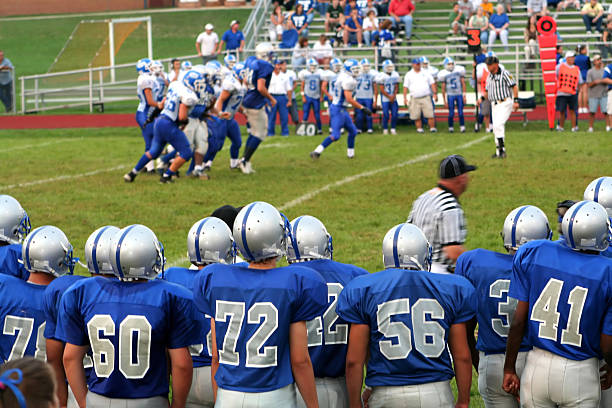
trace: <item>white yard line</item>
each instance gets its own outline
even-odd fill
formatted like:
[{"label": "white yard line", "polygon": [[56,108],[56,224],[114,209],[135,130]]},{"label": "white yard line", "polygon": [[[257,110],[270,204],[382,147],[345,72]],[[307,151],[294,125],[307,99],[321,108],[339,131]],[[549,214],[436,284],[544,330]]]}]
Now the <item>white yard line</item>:
[{"label": "white yard line", "polygon": [[13,151],[29,149],[31,148],[33,149],[46,146],[57,144],[74,141],[82,140],[84,138],[72,138],[68,139],[60,139],[52,141],[34,144],[25,145],[12,147],[5,149],[0,150],[0,154]]},{"label": "white yard line", "polygon": [[119,170],[126,169],[131,166],[125,165],[120,165],[114,167],[92,171],[84,173],[68,175],[64,175],[56,177],[28,182],[4,186],[0,186],[0,191],[5,190],[10,190],[15,188],[19,188],[61,181],[81,178],[99,174]]}]

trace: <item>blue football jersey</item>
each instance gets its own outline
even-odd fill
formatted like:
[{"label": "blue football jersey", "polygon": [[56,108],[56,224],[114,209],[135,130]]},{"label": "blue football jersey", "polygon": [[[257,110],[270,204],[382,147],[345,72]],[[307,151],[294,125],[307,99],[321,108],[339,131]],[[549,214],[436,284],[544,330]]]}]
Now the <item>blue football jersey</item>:
[{"label": "blue football jersey", "polygon": [[[201,333],[199,343],[190,346],[190,351],[194,367],[210,366],[211,362],[210,347],[211,341],[210,322],[210,318],[201,313],[198,313],[198,323],[201,328]],[[164,280],[186,287],[190,293],[191,300],[195,282],[195,278],[200,271],[186,268],[177,267],[173,267],[164,272]]]},{"label": "blue football jersey", "polygon": [[194,291],[194,301],[202,312],[215,318],[216,345],[219,351],[219,368],[215,377],[218,386],[224,389],[245,392],[264,392],[278,389],[294,383],[291,367],[289,344],[289,328],[291,323],[311,320],[323,313],[327,306],[327,285],[321,276],[312,269],[296,266],[263,270],[222,264],[213,264],[206,267],[206,272],[198,275]]},{"label": "blue football jersey", "polygon": [[127,282],[99,277],[94,277],[76,282],[62,295],[56,334],[59,340],[79,346],[90,345],[93,353],[94,371],[88,380],[89,391],[111,398],[147,398],[167,395],[169,390],[166,350],[187,347],[200,341],[201,333],[199,326],[195,323],[197,315],[188,291],[181,286],[160,280],[145,282]]},{"label": "blue football jersey", "polygon": [[268,88],[274,68],[270,62],[251,56],[245,62],[245,66],[243,76],[245,79],[247,90],[243,100],[243,105],[245,108],[256,109],[261,109],[266,104],[267,99],[262,96],[257,89],[257,83],[260,78],[264,78],[266,88]]},{"label": "blue football jersey", "polygon": [[48,339],[59,340],[56,336],[56,329],[58,316],[58,312],[61,298],[65,291],[78,281],[86,278],[85,276],[75,275],[66,275],[55,279],[44,290],[42,303],[46,321],[46,326],[44,332],[44,337]]},{"label": "blue football jersey", "polygon": [[204,114],[210,109],[215,98],[215,92],[213,87],[207,84],[205,90],[202,94],[196,105],[192,107],[189,111],[188,116],[195,119],[201,119]]},{"label": "blue football jersey", "polygon": [[607,250],[601,252],[601,253],[604,257],[611,258],[612,258],[612,245],[605,249]]},{"label": "blue football jersey", "polygon": [[348,340],[349,324],[336,314],[336,306],[340,292],[353,278],[369,273],[365,270],[352,265],[341,263],[326,259],[321,259],[291,265],[298,265],[313,269],[319,273],[327,283],[327,297],[328,301],[327,308],[324,313],[314,319],[307,322],[309,352],[314,370],[314,375],[319,378],[344,376]]},{"label": "blue football jersey", "polygon": [[474,287],[464,277],[398,269],[388,269],[383,271],[358,277],[351,281],[341,293],[336,309],[339,316],[350,323],[367,324],[370,328],[369,356],[365,383],[369,386],[392,386],[411,385],[450,380],[454,375],[449,351],[447,345],[450,327],[454,324],[466,322],[474,317],[476,309],[476,299]]},{"label": "blue football jersey", "polygon": [[2,328],[0,335],[0,361],[4,362],[21,358],[25,356],[32,356],[41,360],[46,360],[46,345],[44,336],[45,324],[45,315],[43,309],[43,292],[47,286],[30,283],[9,275],[0,275],[0,324]]},{"label": "blue football jersey", "polygon": [[600,344],[601,332],[612,336],[612,325],[604,328],[604,319],[612,320],[612,260],[597,254],[589,254],[576,251],[565,245],[549,241],[532,241],[520,247],[514,257],[512,281],[510,287],[509,296],[529,303],[528,327],[527,335],[530,344],[571,360],[583,360],[601,355]]},{"label": "blue football jersey", "polygon": [[20,262],[22,254],[22,248],[21,244],[9,244],[11,245],[0,246],[0,274],[10,275],[26,281],[29,277],[29,273]]},{"label": "blue football jersey", "polygon": [[[477,296],[477,306],[478,336],[476,348],[486,354],[494,354],[505,353],[507,338],[510,326],[518,301],[508,296],[512,273],[512,266],[513,256],[482,249],[476,249],[464,253],[458,258],[455,270],[456,275],[464,276],[474,286]],[[521,347],[521,351],[526,351],[530,348],[525,338]]]}]

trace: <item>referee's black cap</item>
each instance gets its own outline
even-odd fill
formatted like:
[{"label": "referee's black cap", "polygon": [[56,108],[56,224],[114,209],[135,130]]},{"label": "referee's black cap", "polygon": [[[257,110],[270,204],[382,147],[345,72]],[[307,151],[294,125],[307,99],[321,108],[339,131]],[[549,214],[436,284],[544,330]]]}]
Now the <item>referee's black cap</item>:
[{"label": "referee's black cap", "polygon": [[490,65],[495,63],[499,63],[499,61],[498,57],[493,55],[494,56],[490,56],[485,59],[485,63],[486,65]]},{"label": "referee's black cap", "polygon": [[211,216],[216,217],[224,221],[232,231],[233,229],[233,225],[236,218],[238,214],[242,207],[237,208],[230,205],[225,205],[216,209],[212,212]]},{"label": "referee's black cap", "polygon": [[464,158],[460,155],[450,155],[443,159],[440,164],[440,178],[445,179],[453,178],[465,173],[476,170],[478,168],[473,165],[469,165]]}]

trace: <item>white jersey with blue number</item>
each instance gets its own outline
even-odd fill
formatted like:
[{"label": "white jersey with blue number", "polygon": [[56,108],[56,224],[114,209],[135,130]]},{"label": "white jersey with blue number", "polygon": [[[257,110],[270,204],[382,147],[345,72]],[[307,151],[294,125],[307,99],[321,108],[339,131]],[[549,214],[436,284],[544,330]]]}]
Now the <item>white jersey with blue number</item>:
[{"label": "white jersey with blue number", "polygon": [[147,89],[151,90],[153,96],[155,96],[153,93],[156,86],[156,82],[155,78],[151,75],[147,74],[142,74],[138,76],[137,85],[137,94],[139,99],[139,103],[137,111],[142,112],[148,112],[150,107],[147,102],[146,96],[144,91]]},{"label": "white jersey with blue number", "polygon": [[327,82],[328,86],[328,93],[332,95],[333,95],[333,89],[334,87],[339,74],[334,72],[331,70],[325,70],[323,73],[323,80]]},{"label": "white jersey with blue number", "polygon": [[369,72],[363,73],[356,78],[357,82],[357,86],[355,96],[358,99],[373,99],[374,94],[375,80],[379,73],[372,69]]},{"label": "white jersey with blue number", "polygon": [[435,81],[439,73],[439,69],[434,66],[430,65],[427,66],[429,67],[422,67],[422,70],[430,74]]},{"label": "white jersey with blue number", "polygon": [[306,96],[313,99],[319,99],[321,95],[321,83],[323,79],[324,71],[318,68],[314,73],[305,69],[300,71],[298,75],[299,79],[304,82],[304,87],[303,91]]},{"label": "white jersey with blue number", "polygon": [[446,94],[450,96],[458,95],[462,95],[464,91],[461,82],[461,78],[465,78],[465,67],[456,65],[451,72],[446,69],[441,70],[438,74],[437,80],[440,82],[444,82],[446,86]]},{"label": "white jersey with blue number", "polygon": [[[395,89],[396,85],[400,83],[400,77],[397,71],[394,71],[390,74],[382,72],[376,77],[376,83],[384,86],[385,92],[392,95],[395,93]],[[389,98],[384,95],[381,92],[382,102],[389,102]]]},{"label": "white jersey with blue number", "polygon": [[343,72],[338,75],[332,91],[333,102],[332,100],[332,105],[342,107],[345,101],[344,91],[348,90],[354,92],[357,86],[357,82],[354,77],[353,77],[347,73]]},{"label": "white jersey with blue number", "polygon": [[229,112],[232,118],[234,117],[240,106],[246,92],[246,88],[244,86],[236,77],[232,75],[225,78],[222,84],[222,90],[228,92],[231,96],[223,103],[223,112]]},{"label": "white jersey with blue number", "polygon": [[180,82],[175,81],[170,84],[166,97],[164,108],[161,113],[173,121],[177,121],[179,108],[181,103],[189,107],[191,107],[197,104],[199,100],[198,96],[191,90],[186,87]]}]

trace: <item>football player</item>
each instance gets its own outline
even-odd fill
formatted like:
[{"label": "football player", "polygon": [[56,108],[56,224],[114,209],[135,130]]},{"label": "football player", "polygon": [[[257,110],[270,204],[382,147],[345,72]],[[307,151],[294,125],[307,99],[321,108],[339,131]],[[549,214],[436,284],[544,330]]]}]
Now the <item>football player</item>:
[{"label": "football player", "polygon": [[65,235],[60,229],[53,226],[43,226],[35,229],[24,240],[22,251],[23,261],[26,269],[29,273],[29,279],[25,281],[9,275],[0,275],[0,322],[2,329],[0,336],[0,361],[4,362],[21,358],[25,355],[31,356],[44,361],[46,357],[46,351],[44,333],[46,322],[43,307],[43,294],[46,288],[56,277],[72,273],[76,261],[72,256],[72,246]]},{"label": "football player", "polygon": [[180,83],[184,79],[185,75],[194,67],[190,61],[184,61],[181,63],[180,70],[177,81],[178,80]]},{"label": "football player", "polygon": [[[555,406],[599,407],[601,387],[608,388],[612,383],[612,376],[608,367],[612,365],[612,261],[599,254],[608,247],[610,239],[610,221],[604,208],[594,201],[581,201],[572,206],[565,214],[562,225],[565,244],[543,240],[529,242],[521,246],[514,257],[512,278],[508,295],[518,301],[508,336],[504,369],[503,387],[505,391],[516,395],[520,392],[521,407]],[[524,370],[520,379],[517,374],[516,363],[521,343],[526,333],[528,342],[533,348],[528,354]],[[609,366],[602,369],[607,372],[600,384],[599,358],[602,354]]]},{"label": "football player", "polygon": [[140,170],[150,161],[159,157],[166,143],[171,144],[179,154],[160,178],[160,183],[167,183],[172,181],[178,170],[192,155],[192,151],[185,135],[182,130],[188,121],[188,115],[190,108],[197,104],[200,98],[200,93],[206,89],[206,84],[202,75],[196,71],[189,71],[182,80],[171,83],[163,110],[154,123],[154,137],[150,148],[140,159],[134,168],[123,177],[126,182],[133,182]]},{"label": "football player", "polygon": [[154,60],[151,64],[151,70],[155,78],[158,86],[154,89],[155,99],[158,102],[162,102],[169,84],[166,73],[164,72],[163,65],[160,61]]},{"label": "football player", "polygon": [[[172,374],[172,406],[183,407],[191,385],[193,368],[188,347],[201,341],[201,331],[197,321],[197,314],[186,288],[154,278],[164,269],[163,247],[153,232],[143,225],[131,225],[114,234],[110,242],[109,257],[113,272],[118,279],[92,277],[75,283],[61,296],[56,333],[58,340],[66,343],[63,361],[69,384],[80,407],[103,407],[136,406],[154,408],[168,408],[169,374]],[[95,369],[86,380],[82,359],[91,346]]]},{"label": "football player", "polygon": [[[292,240],[287,246],[287,259],[290,264],[308,267],[318,272],[327,283],[327,292],[328,306],[324,313],[307,323],[309,353],[313,366],[319,404],[319,408],[328,408],[343,407],[347,405],[348,399],[344,374],[348,339],[348,323],[339,318],[335,310],[339,295],[343,288],[355,277],[367,274],[366,270],[358,267],[333,261],[333,253],[332,238],[321,221],[314,217],[306,215],[297,218],[291,222]],[[298,406],[304,406],[302,400],[298,398]]]},{"label": "football player", "polygon": [[303,116],[302,121],[306,124],[312,108],[316,124],[318,134],[322,134],[322,127],[320,113],[321,89],[321,84],[323,72],[319,67],[318,63],[315,58],[310,58],[307,62],[307,69],[303,69],[297,74],[301,82],[302,98],[304,102],[303,105]]},{"label": "football player", "polygon": [[[68,390],[62,358],[65,344],[57,338],[56,333],[59,306],[62,294],[77,281],[85,278],[85,276],[71,274],[62,276],[52,281],[45,289],[42,301],[46,324],[44,331],[44,336],[46,340],[46,347],[47,361],[53,369],[56,378],[58,399],[61,407],[76,408],[79,407],[73,394]],[[92,233],[85,244],[85,256],[88,270],[93,275],[102,275],[108,277],[114,277],[108,256],[111,238],[120,230],[114,226],[103,226]],[[83,361],[86,374],[89,378],[93,364],[89,353]]]},{"label": "football player", "polygon": [[325,70],[323,74],[322,83],[322,91],[326,98],[329,106],[330,108],[333,97],[333,89],[335,85],[337,79],[343,68],[343,62],[338,58],[333,58],[329,63],[329,69]]},{"label": "football player", "polygon": [[[378,89],[375,83],[375,79],[378,74],[376,70],[372,69],[369,61],[367,58],[363,58],[360,62],[361,73],[357,78],[357,86],[355,94],[355,99],[362,105],[373,111],[375,110],[378,97]],[[367,131],[367,133],[373,133],[372,116],[367,116],[360,110],[355,110],[355,120],[358,131]]]},{"label": "football player", "polygon": [[[477,249],[465,252],[458,258],[454,274],[468,278],[479,294],[477,314],[468,327],[468,337],[472,353],[472,361],[479,374],[478,379],[478,389],[487,407],[519,407],[519,403],[514,396],[503,391],[502,387],[504,355],[509,328],[517,301],[507,296],[512,275],[512,259],[518,248],[529,241],[541,239],[551,239],[552,233],[546,216],[538,207],[526,205],[516,208],[508,214],[503,225],[502,236],[504,246],[509,254],[504,254],[482,249]],[[531,347],[523,339],[517,359],[517,374],[520,379],[525,363],[527,352]],[[473,338],[478,321],[478,341]]]},{"label": "football player", "polygon": [[445,108],[449,110],[448,119],[449,132],[453,132],[455,105],[457,106],[457,111],[459,118],[461,134],[465,132],[465,122],[463,110],[464,104],[466,103],[465,68],[459,65],[455,65],[454,60],[450,57],[446,57],[443,62],[444,69],[439,72],[437,76],[437,80],[442,83],[441,87]]},{"label": "football player", "polygon": [[339,140],[341,133],[341,129],[346,129],[348,134],[347,143],[347,157],[351,159],[355,156],[354,148],[357,130],[349,114],[344,106],[345,101],[356,109],[360,109],[367,115],[372,115],[372,111],[359,103],[352,97],[357,84],[355,78],[360,74],[360,67],[358,61],[354,59],[348,59],[344,64],[344,72],[339,74],[332,89],[332,102],[329,110],[330,114],[330,135],[309,154],[312,159],[318,159],[323,151],[333,142]]},{"label": "football player", "polygon": [[262,202],[254,202],[241,209],[234,223],[233,235],[243,257],[250,262],[248,266],[215,264],[209,266],[198,276],[194,291],[194,300],[201,311],[211,316],[212,348],[212,370],[217,408],[243,406],[267,408],[272,407],[291,407],[296,405],[295,383],[308,407],[317,407],[317,397],[312,364],[309,356],[306,322],[322,314],[327,306],[327,286],[321,276],[311,269],[297,266],[277,267],[277,260],[286,253],[288,221],[272,205]]},{"label": "football player", "polygon": [[[585,190],[584,195],[584,200],[592,200],[599,203],[606,209],[608,216],[612,219],[612,177],[599,177],[590,183]],[[603,255],[609,258],[612,258],[612,247],[609,246],[606,250],[602,251]]]},{"label": "football player", "polygon": [[31,226],[29,218],[26,212],[17,200],[11,196],[7,195],[0,195],[0,274],[5,274],[13,276],[23,280],[27,280],[29,274],[20,261],[22,252],[21,242],[31,230]]},{"label": "football player", "polygon": [[[235,246],[231,230],[222,220],[214,217],[207,217],[195,223],[189,231],[187,239],[188,256],[191,263],[196,269],[176,267],[169,268],[160,278],[180,285],[193,292],[197,273],[208,265],[217,263],[230,264],[234,263],[235,251]],[[190,347],[193,364],[193,378],[191,388],[187,397],[187,407],[214,407],[214,400],[212,388],[210,346],[211,348],[210,317],[200,314],[198,323],[201,325],[200,342]]]},{"label": "football player", "polygon": [[382,120],[383,134],[388,134],[388,127],[390,127],[391,134],[395,135],[398,115],[398,104],[396,99],[399,88],[400,77],[391,60],[385,60],[382,65],[382,71],[376,78],[376,82],[380,88],[380,92],[382,96],[382,110],[383,116]]},{"label": "football player", "polygon": [[[149,119],[153,115],[155,110],[161,110],[164,102],[156,100],[158,95],[155,91],[159,86],[156,78],[153,74],[152,67],[152,61],[148,58],[144,58],[139,60],[136,67],[138,72],[137,89],[137,94],[139,101],[136,114],[136,121],[140,128],[145,144],[145,152],[150,149],[153,136],[153,125]],[[146,170],[148,172],[154,172],[154,163],[148,163]]]},{"label": "football player", "polygon": [[223,77],[230,75],[234,72],[234,67],[238,62],[237,58],[232,54],[227,54],[224,58],[224,65],[221,70]]},{"label": "football player", "polygon": [[455,407],[468,408],[472,375],[470,352],[467,340],[466,324],[475,314],[476,298],[473,286],[463,277],[430,273],[431,248],[425,236],[418,227],[408,223],[395,226],[383,238],[383,251],[384,271],[355,278],[341,292],[336,309],[338,316],[351,323],[346,368],[346,377],[350,407],[361,407],[362,399],[363,368],[367,361],[366,389],[363,398],[370,408],[429,407],[452,407],[454,399],[450,383],[451,377],[456,376],[458,395]]},{"label": "football player", "polygon": [[276,101],[272,95],[268,92],[268,88],[274,68],[270,61],[274,58],[273,46],[269,43],[261,43],[256,46],[256,55],[250,57],[245,61],[244,76],[247,91],[242,102],[249,125],[248,129],[249,133],[243,155],[238,164],[242,173],[249,174],[254,172],[250,161],[252,156],[260,144],[265,138],[267,134],[267,129],[268,119],[266,111],[266,102],[272,106],[276,105]]}]

